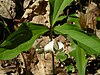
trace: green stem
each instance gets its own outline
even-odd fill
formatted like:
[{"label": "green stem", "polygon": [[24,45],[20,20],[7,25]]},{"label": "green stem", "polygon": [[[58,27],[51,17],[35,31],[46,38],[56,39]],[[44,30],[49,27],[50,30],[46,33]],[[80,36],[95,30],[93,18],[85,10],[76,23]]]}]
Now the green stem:
[{"label": "green stem", "polygon": [[[52,58],[52,69],[53,75],[55,75],[55,71],[54,58],[54,54],[55,53],[51,52]],[[51,24],[50,29],[50,39],[52,42],[52,36],[53,28]]]},{"label": "green stem", "polygon": [[53,28],[51,24],[50,29],[50,39],[52,42],[52,36]]},{"label": "green stem", "polygon": [[51,52],[52,56],[52,67],[53,75],[55,75],[55,70],[54,59],[54,54],[55,53]]}]

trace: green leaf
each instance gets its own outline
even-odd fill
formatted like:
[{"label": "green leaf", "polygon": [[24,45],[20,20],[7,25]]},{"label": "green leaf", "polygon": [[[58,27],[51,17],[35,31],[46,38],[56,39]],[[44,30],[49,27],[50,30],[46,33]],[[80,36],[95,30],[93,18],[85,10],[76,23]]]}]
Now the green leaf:
[{"label": "green leaf", "polygon": [[79,18],[69,17],[68,16],[67,22],[73,22],[77,25],[79,26],[80,25],[79,22]]},{"label": "green leaf", "polygon": [[50,6],[50,19],[51,25],[54,25],[57,20],[59,16],[63,11],[65,7],[69,5],[73,0],[49,0]]},{"label": "green leaf", "polygon": [[69,71],[74,72],[75,72],[75,69],[73,64],[69,65],[66,66],[66,71],[69,72]]},{"label": "green leaf", "polygon": [[[0,46],[2,48],[12,49],[18,46],[18,45],[23,43],[29,40],[30,38],[31,40],[32,34],[31,30],[29,30],[28,26],[24,23],[23,23],[18,30],[8,36],[8,37]],[[24,37],[25,37],[25,38],[24,39]]]},{"label": "green leaf", "polygon": [[53,20],[53,16],[54,8],[55,0],[49,0],[50,10],[50,17],[49,15],[50,19],[50,24],[52,24]]},{"label": "green leaf", "polygon": [[[56,26],[54,29],[55,33],[65,34],[69,35],[72,39],[82,44],[81,47],[87,51],[85,52],[92,54],[96,54],[100,55],[100,43],[96,40],[90,36],[89,36],[86,34],[78,30],[78,28],[73,26],[73,27],[68,26],[70,25],[65,24],[61,26]],[[68,27],[69,27],[69,28],[68,29]],[[83,46],[84,46],[84,47],[83,48]]]},{"label": "green leaf", "polygon": [[52,25],[54,25],[57,20],[57,19],[64,9],[64,8],[70,4],[73,0],[55,0],[54,9],[53,17],[53,21]]},{"label": "green leaf", "polygon": [[64,61],[68,58],[67,57],[64,52],[59,52],[56,57],[58,59],[63,62]]},{"label": "green leaf", "polygon": [[100,17],[97,17],[96,20],[99,21],[100,21]]},{"label": "green leaf", "polygon": [[[25,23],[22,25],[27,25],[27,26],[32,33],[32,37],[27,41],[24,42],[20,44],[16,47],[11,49],[7,48],[0,48],[0,50],[2,50],[4,51],[0,53],[0,60],[6,60],[14,58],[23,51],[25,51],[29,50],[32,46],[32,45],[37,38],[43,34],[48,31],[48,28],[45,26],[40,25],[31,23]],[[8,38],[11,40],[15,38],[16,37],[12,38]],[[23,37],[23,39],[25,38],[27,37]],[[18,39],[17,41],[19,41]],[[20,32],[21,32],[21,31],[20,30]],[[27,35],[28,35],[28,34],[27,33]],[[7,38],[7,40],[8,40],[8,39]]]},{"label": "green leaf", "polygon": [[[72,25],[74,24],[70,25],[72,24],[64,24],[60,26],[57,26],[54,28],[55,32],[59,32],[60,34],[60,32],[64,34],[66,34],[66,31],[74,30],[81,31],[81,29],[76,25]],[[58,29],[58,30],[57,31],[57,29]],[[60,30],[62,31],[59,31]]]},{"label": "green leaf", "polygon": [[75,13],[68,16],[72,17],[77,17],[79,16]]},{"label": "green leaf", "polygon": [[76,66],[79,72],[79,75],[85,75],[86,66],[87,62],[86,55],[85,51],[77,45],[76,46],[76,50],[75,50],[71,52],[70,51],[70,55],[74,57],[76,61]]},{"label": "green leaf", "polygon": [[80,27],[80,20],[77,16],[77,14],[72,14],[68,17],[67,21],[68,23],[71,22],[75,23],[76,25]]},{"label": "green leaf", "polygon": [[79,18],[69,17],[68,17],[67,21],[70,22],[79,22]]},{"label": "green leaf", "polygon": [[60,21],[64,19],[65,18],[67,17],[65,16],[62,16],[58,17],[57,21]]}]

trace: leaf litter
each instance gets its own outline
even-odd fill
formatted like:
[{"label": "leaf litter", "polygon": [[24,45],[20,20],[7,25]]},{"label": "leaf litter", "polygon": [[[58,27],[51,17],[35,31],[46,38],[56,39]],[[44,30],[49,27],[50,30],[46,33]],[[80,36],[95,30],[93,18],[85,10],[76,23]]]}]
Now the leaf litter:
[{"label": "leaf litter", "polygon": [[[44,46],[49,43],[50,40],[49,37],[45,36],[42,36],[38,39],[37,39],[33,45],[33,46],[29,51],[21,53],[20,54],[17,58],[10,60],[4,60],[0,61],[0,75],[10,75],[8,74],[13,75],[52,75],[52,69],[51,65],[52,61],[51,53],[50,52],[46,53],[44,51]],[[20,26],[20,23],[25,22],[30,22],[43,24],[49,27],[50,27],[49,20],[49,13],[50,9],[49,8],[48,1],[46,0],[24,0],[24,4],[23,6],[25,11],[23,15],[19,21],[16,21],[19,23],[16,25]],[[0,15],[9,19],[15,18],[16,13],[15,10],[16,5],[15,4],[13,1],[14,0],[1,0],[0,5],[0,11],[4,11],[2,12],[0,12]],[[74,63],[74,59],[70,58],[69,57],[66,61],[62,62],[58,60],[55,57],[55,69],[56,75],[69,75],[66,71],[65,67],[67,62],[67,64]],[[56,37],[55,39],[56,41],[54,45],[56,46],[54,47],[57,51],[58,47],[57,42],[62,42],[64,44],[64,48],[63,52],[65,52],[65,54],[69,54],[68,53],[71,49],[69,40],[64,37],[60,35],[61,36]],[[89,63],[88,68],[91,68],[91,63],[93,67],[92,68],[94,67],[94,71],[95,70],[98,72],[93,75],[99,75],[100,73],[99,69],[95,65],[100,63],[96,63],[93,61],[97,61],[100,62],[100,60],[92,59],[90,58],[94,58],[92,57],[89,58],[90,62]],[[77,71],[73,73],[70,74],[73,75],[77,75]],[[92,73],[88,71],[87,72],[88,74],[86,75],[89,75],[89,73]],[[5,5],[9,7],[7,7],[5,9]],[[57,55],[56,53],[55,56]],[[90,12],[89,14],[91,14]],[[99,56],[98,58],[100,58]],[[11,8],[13,9],[10,9]]]}]

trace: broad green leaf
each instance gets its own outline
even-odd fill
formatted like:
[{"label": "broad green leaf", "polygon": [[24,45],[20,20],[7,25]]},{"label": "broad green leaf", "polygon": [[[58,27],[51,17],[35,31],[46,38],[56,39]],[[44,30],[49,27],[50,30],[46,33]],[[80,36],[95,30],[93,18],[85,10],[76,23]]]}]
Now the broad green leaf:
[{"label": "broad green leaf", "polygon": [[57,20],[59,16],[63,11],[65,7],[69,5],[73,0],[55,0],[54,8],[53,17],[53,21],[52,25],[54,25]]},{"label": "broad green leaf", "polygon": [[75,23],[75,25],[79,26],[81,28],[80,26],[79,19],[80,18],[68,17],[67,21],[68,23],[71,22]]},{"label": "broad green leaf", "polygon": [[[100,55],[100,43],[96,40],[95,39],[82,32],[81,31],[77,30],[77,27],[75,27],[74,26],[70,28],[67,28],[70,27],[69,25],[65,24],[61,26],[57,26],[54,28],[55,34],[57,32],[57,33],[66,34],[69,35],[72,39],[82,44],[81,47],[87,51],[87,53],[90,53],[90,54],[99,54]],[[82,45],[84,45],[82,46]],[[84,47],[83,47],[84,46]]]},{"label": "broad green leaf", "polygon": [[[67,32],[66,31],[70,30],[68,31],[73,30],[81,31],[81,29],[76,25],[71,24],[73,25],[70,24],[64,24],[60,26],[57,26],[53,29],[58,32],[59,32],[63,33],[61,32],[65,32],[62,34],[66,34]],[[57,31],[57,29],[58,29],[58,30]],[[59,31],[59,30],[60,30],[61,31]]]},{"label": "broad green leaf", "polygon": [[[88,53],[94,53],[94,50],[91,48],[90,48],[87,46],[79,42],[77,42],[78,45],[86,50],[91,51]],[[100,43],[100,39],[95,35],[91,35],[90,37],[94,39],[99,43]]]},{"label": "broad green leaf", "polygon": [[69,17],[68,17],[67,21],[70,22],[79,22],[79,18]]},{"label": "broad green leaf", "polygon": [[[23,23],[18,30],[8,36],[8,37],[0,46],[1,48],[5,48],[10,49],[17,47],[18,45],[23,43],[29,40],[30,38],[31,40],[32,34],[31,29],[30,31],[27,25]],[[25,38],[24,39],[24,37],[25,37]]]},{"label": "broad green leaf", "polygon": [[100,37],[99,39],[97,35],[92,35],[89,37],[91,37],[99,42],[100,42]]},{"label": "broad green leaf", "polygon": [[72,17],[68,17],[67,22],[76,22],[74,23],[79,25],[79,18]]},{"label": "broad green leaf", "polygon": [[76,61],[76,66],[79,72],[79,75],[85,75],[86,66],[87,62],[86,55],[85,51],[77,45],[76,46],[76,50],[72,51],[70,54],[72,57],[73,55]]},{"label": "broad green leaf", "polygon": [[67,57],[64,52],[59,52],[56,57],[58,59],[63,62],[64,61],[68,58]]},{"label": "broad green leaf", "polygon": [[75,14],[68,15],[71,17],[78,17],[78,14],[74,13]]},{"label": "broad green leaf", "polygon": [[55,0],[49,0],[50,10],[50,17],[49,15],[50,19],[50,23],[52,24],[53,20],[53,16],[54,8]]},{"label": "broad green leaf", "polygon": [[55,0],[49,0],[50,8],[54,9]]},{"label": "broad green leaf", "polygon": [[[23,51],[25,51],[29,50],[32,46],[32,45],[37,38],[49,30],[48,29],[47,27],[36,24],[28,23],[24,23],[24,26],[26,24],[31,32],[32,32],[32,36],[28,41],[24,42],[16,47],[12,49],[2,48],[0,48],[0,50],[2,50],[4,51],[0,53],[0,60],[6,60],[14,58]],[[27,37],[23,37],[23,39],[25,38]],[[13,39],[12,37],[11,41]],[[18,39],[17,41],[19,41]]]},{"label": "broad green leaf", "polygon": [[67,17],[65,16],[62,16],[58,17],[57,21],[60,21],[64,19],[65,18]]},{"label": "broad green leaf", "polygon": [[68,23],[71,22],[75,23],[76,25],[80,27],[80,22],[78,16],[77,18],[77,14],[72,14],[68,17],[67,21]]}]

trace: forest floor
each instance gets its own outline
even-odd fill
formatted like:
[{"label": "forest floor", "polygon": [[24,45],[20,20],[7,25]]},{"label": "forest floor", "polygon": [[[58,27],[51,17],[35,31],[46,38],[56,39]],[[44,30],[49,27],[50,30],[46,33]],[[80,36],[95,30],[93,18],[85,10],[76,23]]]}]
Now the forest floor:
[{"label": "forest floor", "polygon": [[[38,39],[35,42],[32,47],[29,51],[20,53],[16,58],[9,60],[1,60],[0,63],[0,75],[52,75],[52,53],[50,52],[45,53],[43,50],[45,45],[49,43],[49,37],[44,35],[45,36],[42,36]],[[14,29],[17,30],[20,25],[20,23],[25,22],[31,22],[39,24],[43,24],[49,27],[50,27],[49,22],[49,13],[50,9],[49,8],[48,1],[46,0],[41,1],[37,0],[33,2],[32,1],[32,0],[24,0],[23,8],[24,10],[22,15],[20,16],[18,11],[16,14],[16,18],[15,20],[17,25],[14,26]],[[64,44],[64,50],[61,51],[64,52],[67,58],[66,60],[62,62],[56,58],[57,54],[56,52],[54,55],[54,65],[55,75],[78,75],[78,72],[76,68],[76,63],[74,58],[69,56],[68,54],[71,50],[70,42],[68,38],[67,39],[64,37],[60,35],[56,37],[55,40],[60,41]],[[91,55],[87,56],[88,60],[88,62],[86,68],[86,75],[100,75],[100,56],[94,57],[96,56],[89,56]],[[1,15],[4,17],[6,17],[3,14]],[[10,17],[8,16],[7,18],[9,19]],[[23,9],[19,9],[19,11],[21,10]],[[7,15],[9,14],[7,13],[6,13]],[[57,47],[56,45],[55,48]],[[34,7],[34,11],[33,9]],[[67,13],[67,10],[66,11]]]}]

